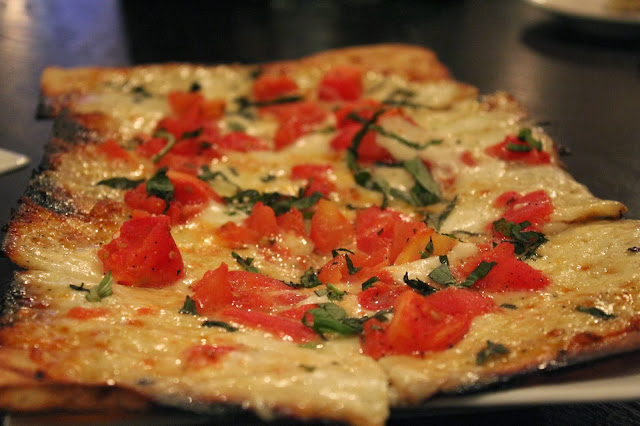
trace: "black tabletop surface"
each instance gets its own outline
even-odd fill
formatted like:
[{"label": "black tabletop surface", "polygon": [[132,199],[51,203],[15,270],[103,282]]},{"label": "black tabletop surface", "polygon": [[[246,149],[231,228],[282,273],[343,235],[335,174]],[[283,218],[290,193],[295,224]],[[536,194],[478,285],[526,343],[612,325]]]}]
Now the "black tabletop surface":
[{"label": "black tabletop surface", "polygon": [[[463,1],[322,0],[222,1],[174,1],[0,0],[0,147],[28,155],[32,162],[27,168],[0,177],[0,223],[6,223],[27,183],[32,170],[40,161],[52,122],[35,120],[40,74],[45,65],[78,66],[103,66],[175,61],[208,63],[257,62],[293,58],[329,48],[385,42],[411,43],[432,48],[457,79],[476,85],[484,93],[500,90],[510,91],[570,154],[563,158],[570,172],[599,197],[620,200],[630,208],[627,217],[640,218],[640,27],[628,25],[616,37],[604,36],[597,22],[561,21],[521,0]],[[561,424],[640,424],[640,401],[616,401],[604,403],[532,406],[456,413],[421,410],[395,412],[390,423],[401,424],[424,422],[466,424],[488,423]],[[0,258],[1,276],[6,279],[12,274],[9,261]],[[574,27],[580,23],[582,32]]]}]

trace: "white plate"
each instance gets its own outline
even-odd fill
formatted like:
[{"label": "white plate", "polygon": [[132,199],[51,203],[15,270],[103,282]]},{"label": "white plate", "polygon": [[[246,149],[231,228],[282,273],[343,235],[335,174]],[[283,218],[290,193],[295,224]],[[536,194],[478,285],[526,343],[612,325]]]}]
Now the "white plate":
[{"label": "white plate", "polygon": [[0,148],[0,174],[4,174],[21,168],[26,166],[29,162],[29,158],[21,154],[16,153],[11,151]]},{"label": "white plate", "polygon": [[609,24],[632,25],[640,25],[640,11],[627,11],[617,10],[611,7],[612,0],[525,0],[531,4],[537,6],[554,14],[567,18],[577,20],[587,20]]},{"label": "white plate", "polygon": [[424,404],[431,408],[464,408],[469,409],[516,406],[560,404],[606,402],[611,401],[640,400],[640,353],[634,352],[629,354],[605,360],[595,361],[583,367],[568,367],[566,371],[561,370],[526,380],[519,385],[505,390],[489,391],[464,396],[446,397],[437,398]]}]

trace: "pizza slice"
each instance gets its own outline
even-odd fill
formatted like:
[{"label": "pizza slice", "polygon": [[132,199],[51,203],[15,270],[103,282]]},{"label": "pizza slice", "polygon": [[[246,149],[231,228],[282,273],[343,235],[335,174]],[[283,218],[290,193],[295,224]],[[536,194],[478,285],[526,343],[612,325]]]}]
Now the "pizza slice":
[{"label": "pizza slice", "polygon": [[626,209],[620,202],[598,199],[563,170],[551,138],[527,119],[524,109],[505,92],[479,97],[476,88],[454,81],[430,50],[404,45],[379,45],[324,52],[303,59],[258,65],[201,66],[177,64],[121,68],[48,69],[43,73],[41,114],[57,116],[43,165],[32,180],[10,224],[3,248],[20,269],[5,298],[4,327],[0,332],[0,406],[15,410],[146,410],[158,404],[215,414],[223,406],[252,410],[266,420],[275,416],[333,420],[356,424],[383,424],[391,407],[417,404],[437,393],[479,387],[526,372],[638,348],[638,221],[619,220]]}]

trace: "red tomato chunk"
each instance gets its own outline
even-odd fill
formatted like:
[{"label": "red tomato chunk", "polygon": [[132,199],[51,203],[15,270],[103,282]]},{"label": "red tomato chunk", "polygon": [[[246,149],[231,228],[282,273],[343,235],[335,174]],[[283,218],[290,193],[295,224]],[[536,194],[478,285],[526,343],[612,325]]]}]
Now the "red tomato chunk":
[{"label": "red tomato chunk", "polygon": [[181,255],[175,242],[170,233],[170,219],[166,216],[147,216],[132,219],[123,223],[118,236],[100,250],[97,254],[103,263],[104,271],[111,271],[116,282],[127,286],[160,288],[171,285],[184,274],[184,267]]}]

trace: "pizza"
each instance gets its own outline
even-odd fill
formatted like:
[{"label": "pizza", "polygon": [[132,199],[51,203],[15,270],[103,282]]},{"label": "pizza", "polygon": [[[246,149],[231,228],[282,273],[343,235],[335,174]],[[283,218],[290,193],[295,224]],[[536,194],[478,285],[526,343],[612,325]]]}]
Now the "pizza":
[{"label": "pizza", "polygon": [[204,414],[241,409],[264,418],[324,419],[352,424],[381,425],[393,407],[416,406],[434,395],[476,389],[525,373],[637,349],[640,345],[640,221],[623,219],[624,204],[595,197],[565,171],[554,143],[508,92],[480,95],[475,87],[456,81],[431,51],[421,47],[390,44],[330,50],[301,59],[254,65],[165,64],[118,68],[44,69],[40,115],[56,117],[44,161],[33,177],[9,224],[2,249],[19,268],[5,296],[0,339],[0,408],[18,412],[84,412],[143,411],[166,405]]}]

